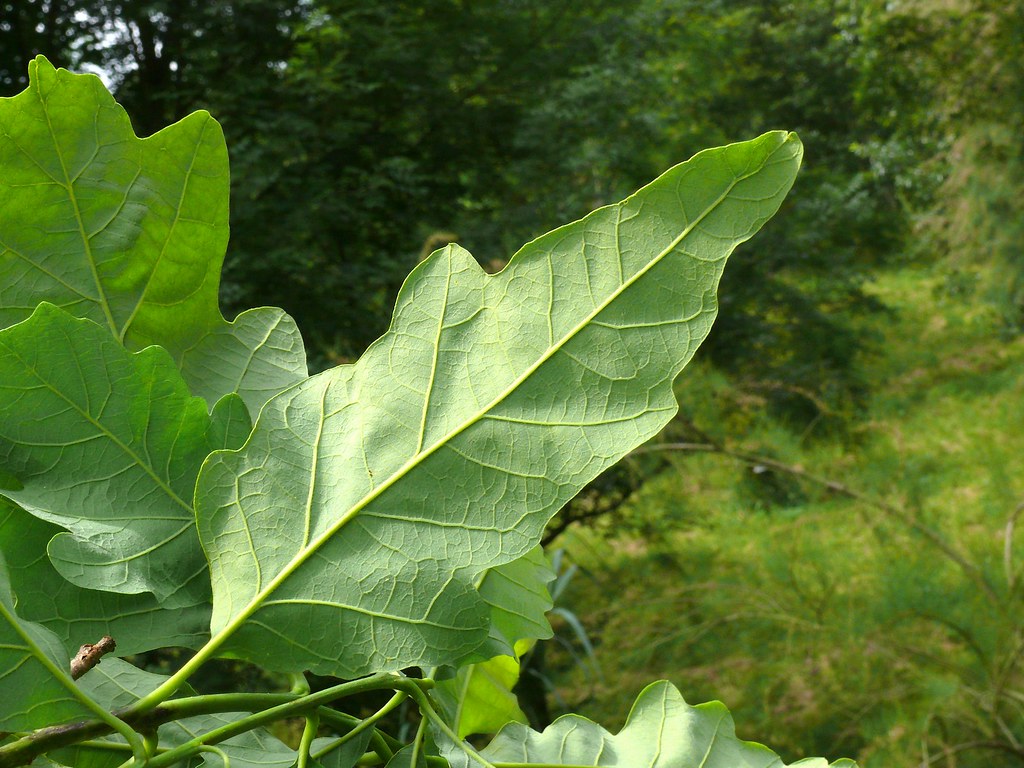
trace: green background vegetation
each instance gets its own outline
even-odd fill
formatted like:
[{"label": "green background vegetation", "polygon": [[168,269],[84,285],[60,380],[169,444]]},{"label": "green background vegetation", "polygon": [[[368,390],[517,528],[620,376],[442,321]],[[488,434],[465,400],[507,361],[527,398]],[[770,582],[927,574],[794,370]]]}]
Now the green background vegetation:
[{"label": "green background vegetation", "polygon": [[559,599],[585,626],[594,649],[589,655],[570,622],[533,662],[533,680],[550,683],[549,716],[567,707],[615,726],[646,680],[667,676],[694,702],[721,697],[749,737],[768,742],[788,760],[804,754],[850,755],[866,765],[1014,766],[1024,762],[1024,647],[1018,505],[1024,497],[1024,382],[1024,143],[1024,3],[956,0],[758,2],[754,0],[387,2],[224,0],[19,0],[0,3],[0,87],[7,96],[22,90],[30,57],[42,52],[58,65],[103,72],[143,136],[201,106],[222,121],[232,155],[232,230],[222,302],[228,315],[254,304],[281,305],[297,319],[317,367],[353,358],[385,329],[401,279],[433,247],[455,239],[495,269],[519,243],[624,195],[698,149],[779,128],[798,131],[806,146],[804,170],[780,214],[729,262],[714,333],[677,386],[684,407],[662,441],[680,449],[640,453],[593,484],[554,522],[550,540],[581,567]]}]

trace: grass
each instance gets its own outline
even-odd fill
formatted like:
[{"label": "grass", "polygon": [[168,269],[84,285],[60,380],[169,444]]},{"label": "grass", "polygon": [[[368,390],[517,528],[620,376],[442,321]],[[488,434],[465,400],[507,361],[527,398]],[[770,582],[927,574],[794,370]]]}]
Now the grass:
[{"label": "grass", "polygon": [[[675,682],[691,702],[720,698],[733,710],[741,737],[767,742],[788,761],[807,755],[855,756],[864,768],[923,765],[963,768],[1022,764],[1024,735],[1021,611],[1019,543],[1011,539],[1008,577],[1004,549],[1007,523],[1024,494],[1024,339],[1001,337],[994,313],[968,295],[948,292],[945,274],[908,267],[881,273],[869,288],[892,310],[875,318],[873,331],[885,340],[864,363],[872,389],[868,408],[852,426],[852,440],[810,441],[780,427],[756,409],[735,407],[740,394],[723,378],[695,363],[679,383],[684,412],[701,413],[705,423],[724,424],[731,445],[842,483],[881,503],[881,507],[836,494],[824,486],[772,471],[755,473],[750,465],[719,454],[674,455],[674,469],[650,481],[627,510],[597,529],[576,529],[562,543],[582,569],[570,589],[569,604],[588,628],[604,675],[598,679],[565,656],[552,655],[557,692],[566,705],[611,727],[621,727],[632,700],[646,682],[664,677]],[[882,508],[887,505],[934,531],[962,564]]]}]

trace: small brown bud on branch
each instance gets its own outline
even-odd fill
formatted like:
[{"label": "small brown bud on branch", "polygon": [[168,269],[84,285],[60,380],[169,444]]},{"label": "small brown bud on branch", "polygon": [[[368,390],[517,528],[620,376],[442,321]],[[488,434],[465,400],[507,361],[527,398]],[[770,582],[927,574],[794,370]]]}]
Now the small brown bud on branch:
[{"label": "small brown bud on branch", "polygon": [[99,663],[102,656],[113,651],[117,645],[111,636],[103,636],[96,644],[85,644],[81,646],[77,654],[70,661],[70,671],[72,679],[77,680]]}]

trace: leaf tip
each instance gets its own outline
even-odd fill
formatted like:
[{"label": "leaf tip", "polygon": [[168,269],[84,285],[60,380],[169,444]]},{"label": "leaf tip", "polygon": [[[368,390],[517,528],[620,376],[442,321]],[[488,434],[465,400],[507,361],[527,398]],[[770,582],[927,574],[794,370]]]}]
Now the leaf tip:
[{"label": "leaf tip", "polygon": [[50,72],[55,71],[55,68],[51,62],[42,54],[37,54],[29,63],[29,71],[30,83],[38,74],[40,69],[45,72]]}]

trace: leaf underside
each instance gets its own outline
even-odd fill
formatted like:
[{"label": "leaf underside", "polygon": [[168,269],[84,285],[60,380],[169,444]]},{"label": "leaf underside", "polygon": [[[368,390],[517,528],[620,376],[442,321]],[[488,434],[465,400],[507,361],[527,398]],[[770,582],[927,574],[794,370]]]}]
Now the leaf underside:
[{"label": "leaf underside", "polygon": [[725,258],[774,214],[793,181],[803,152],[796,136],[777,131],[746,142],[700,153],[622,203],[596,211],[525,246],[499,275],[488,275],[457,245],[436,252],[413,271],[400,292],[391,328],[358,362],[313,377],[269,400],[243,449],[211,455],[200,474],[196,498],[200,538],[212,564],[215,640],[234,653],[273,669],[306,669],[347,678],[411,666],[434,666],[468,655],[485,643],[490,623],[489,607],[473,586],[482,572],[521,557],[537,544],[547,520],[588,481],[662,428],[677,410],[672,381],[704,339],[717,312],[716,289]]},{"label": "leaf underside", "polygon": [[158,343],[172,354],[194,394],[204,397],[210,407],[226,393],[237,392],[255,416],[265,400],[306,375],[304,346],[293,321],[279,309],[262,308],[248,311],[229,324],[217,308],[220,271],[228,237],[229,160],[220,125],[206,112],[198,112],[144,140],[135,136],[128,117],[95,76],[71,74],[38,57],[29,66],[30,86],[19,95],[0,100],[0,329],[24,320],[42,300],[54,303],[75,316],[94,320],[133,351]]},{"label": "leaf underside", "polygon": [[169,609],[201,605],[209,600],[208,570],[196,536],[192,500],[200,464],[213,449],[239,444],[249,432],[247,414],[237,395],[226,396],[209,415],[201,398],[192,397],[169,355],[157,346],[131,354],[101,327],[44,303],[26,320],[0,332],[0,464],[18,480],[18,488],[2,492],[37,517],[67,529],[55,535],[46,547],[50,560],[61,576],[80,587],[129,594],[150,592]]},{"label": "leaf underside", "polygon": [[70,658],[83,644],[95,642],[105,634],[116,638],[118,654],[128,655],[168,646],[199,647],[208,637],[210,609],[207,602],[171,609],[161,607],[154,595],[148,593],[129,595],[81,588],[64,579],[53,566],[46,554],[47,543],[63,529],[33,516],[8,500],[0,497],[0,551],[5,559],[12,586],[18,597],[18,612],[22,618],[42,625],[57,635]]},{"label": "leaf underside", "polygon": [[[701,153],[632,196],[525,245],[500,274],[488,275],[457,245],[436,252],[413,272],[399,294],[391,329],[356,363],[307,379],[302,342],[292,321],[280,309],[251,309],[229,324],[217,308],[219,275],[227,240],[228,166],[222,131],[201,111],[146,139],[136,137],[126,116],[97,78],[56,70],[41,56],[30,65],[30,88],[0,105],[0,475],[0,731],[27,730],[133,704],[168,681],[110,656],[75,684],[65,670],[75,645],[116,634],[120,654],[175,644],[200,646],[212,625],[213,647],[272,669],[351,677],[409,667],[461,666],[433,692],[460,737],[523,718],[511,690],[518,676],[515,644],[549,636],[550,569],[537,545],[549,517],[592,478],[660,430],[677,411],[672,382],[706,336],[717,312],[716,291],[726,257],[776,212],[794,180],[803,152],[797,137],[781,132]],[[720,703],[691,707],[664,681],[645,688],[617,736],[578,716],[562,717],[542,733],[509,723],[480,755],[494,763],[593,766],[785,768],[768,748],[736,739],[731,718]],[[233,768],[291,768],[299,756],[263,729],[218,744]],[[114,768],[132,757],[120,737],[108,736],[39,758],[40,764]],[[243,716],[224,713],[192,717],[159,727],[160,746],[177,746]],[[369,731],[313,763],[328,768],[353,768],[367,746]],[[432,734],[453,768],[477,765],[470,746]],[[188,768],[227,765],[209,751],[184,761]],[[387,765],[410,766],[415,750],[405,746]],[[312,752],[329,749],[332,739],[316,739]],[[826,761],[812,758],[799,766],[825,768]]]},{"label": "leaf underside", "polygon": [[546,615],[553,605],[547,586],[556,576],[542,548],[537,546],[521,558],[486,571],[477,586],[477,591],[490,608],[489,640],[474,653],[481,661],[498,655],[515,656],[515,644],[523,639],[531,641],[550,638],[553,633]]},{"label": "leaf underside", "polygon": [[20,731],[58,724],[90,715],[66,670],[69,657],[55,634],[37,624],[23,620],[16,613],[16,597],[11,588],[4,560],[0,554],[0,689],[3,693],[0,709],[0,731]]},{"label": "leaf underside", "polygon": [[[620,768],[787,768],[778,756],[764,745],[737,740],[732,717],[720,701],[694,706],[685,703],[677,688],[662,680],[645,688],[638,697],[622,730],[615,736],[588,719],[575,715],[562,716],[540,734],[517,722],[504,727],[480,755],[492,763],[541,764],[548,766]],[[443,755],[453,768],[473,768],[479,764],[439,732],[435,731]],[[803,768],[828,768],[829,764],[822,758],[810,758],[791,764]],[[832,768],[856,768],[851,761],[843,760],[831,764]]]}]

